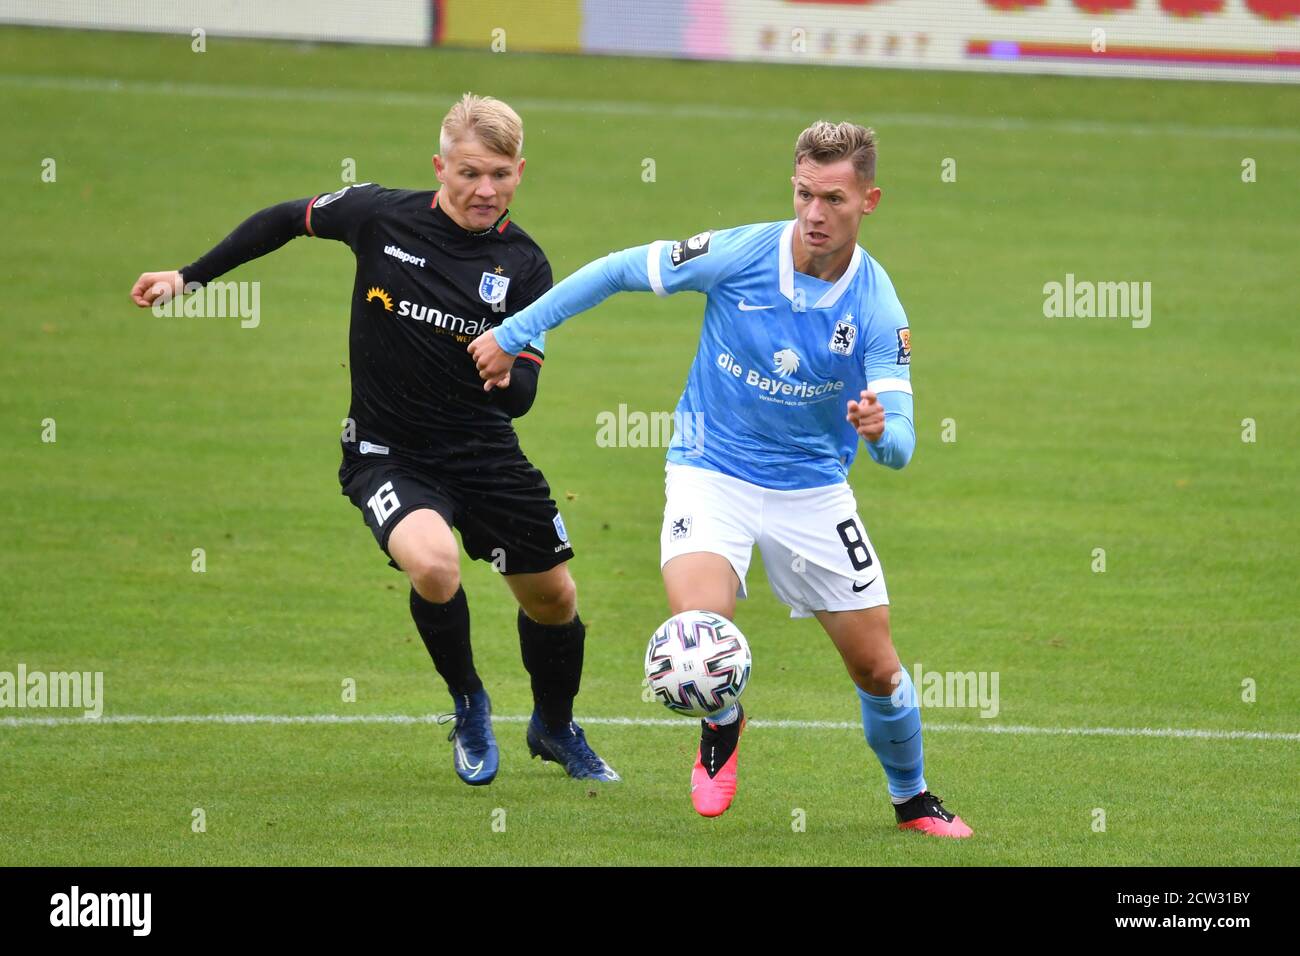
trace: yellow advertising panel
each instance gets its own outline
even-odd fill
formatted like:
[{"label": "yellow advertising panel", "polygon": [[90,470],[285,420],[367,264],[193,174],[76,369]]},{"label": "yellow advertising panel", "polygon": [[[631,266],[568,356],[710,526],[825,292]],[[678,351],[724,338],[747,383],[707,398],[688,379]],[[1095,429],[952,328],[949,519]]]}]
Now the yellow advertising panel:
[{"label": "yellow advertising panel", "polygon": [[581,0],[440,0],[435,6],[437,43],[458,47],[493,50],[497,52],[520,51],[577,52],[581,50]]}]

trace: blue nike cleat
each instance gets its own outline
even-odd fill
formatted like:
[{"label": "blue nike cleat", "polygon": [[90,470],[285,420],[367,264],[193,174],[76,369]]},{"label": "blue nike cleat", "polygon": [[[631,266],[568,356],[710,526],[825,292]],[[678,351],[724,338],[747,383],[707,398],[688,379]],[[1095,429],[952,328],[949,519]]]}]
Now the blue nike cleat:
[{"label": "blue nike cleat", "polygon": [[456,773],[467,785],[478,786],[490,784],[498,772],[499,754],[492,727],[490,698],[484,689],[473,695],[455,695],[455,714],[442,717],[439,722],[451,719],[456,720],[447,738],[453,743],[453,762]]},{"label": "blue nike cleat", "polygon": [[622,780],[616,771],[592,751],[586,740],[584,730],[575,722],[571,722],[564,731],[552,734],[546,730],[535,711],[527,728],[526,739],[531,756],[561,764],[569,776],[576,779],[585,779],[611,782]]}]

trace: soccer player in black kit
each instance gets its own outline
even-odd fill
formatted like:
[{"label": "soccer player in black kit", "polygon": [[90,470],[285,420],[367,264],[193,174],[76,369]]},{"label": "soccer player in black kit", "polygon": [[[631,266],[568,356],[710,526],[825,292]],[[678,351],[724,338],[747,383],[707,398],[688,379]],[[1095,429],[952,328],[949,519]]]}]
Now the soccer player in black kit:
[{"label": "soccer player in black kit", "polygon": [[468,557],[493,562],[519,602],[518,626],[523,662],[530,676],[536,706],[525,736],[532,755],[558,762],[575,779],[619,780],[617,773],[592,751],[571,712],[581,677],[585,628],[577,613],[575,587],[566,565],[573,552],[548,484],[522,453],[511,422],[532,406],[544,353],[541,338],[515,360],[504,389],[484,392],[467,343],[541,296],[553,285],[549,262],[534,241],[509,219],[508,205],[522,176],[522,123],[513,109],[498,100],[466,94],[444,118],[434,165],[442,188],[435,192],[388,189],[370,183],[272,206],[253,215],[206,255],[177,272],[144,273],[131,291],[134,302],[145,308],[159,298],[194,291],[232,269],[304,235],[345,241],[357,257],[349,335],[352,396],[339,476],[343,492],[356,506],[392,564],[410,577],[410,614],[455,703],[452,756],[457,775],[471,786],[491,783],[500,760],[490,718],[490,700],[473,665],[468,605],[460,581],[458,549],[451,528],[458,528]]}]

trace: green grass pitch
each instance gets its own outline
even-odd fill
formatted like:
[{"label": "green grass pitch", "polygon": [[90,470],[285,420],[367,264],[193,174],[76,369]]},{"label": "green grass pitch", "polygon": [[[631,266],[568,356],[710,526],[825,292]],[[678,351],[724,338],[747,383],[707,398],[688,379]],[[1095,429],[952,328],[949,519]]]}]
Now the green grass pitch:
[{"label": "green grass pitch", "polygon": [[[970,709],[925,709],[928,782],[977,830],[972,841],[938,841],[895,831],[880,771],[857,729],[777,726],[778,721],[856,722],[857,698],[817,625],[789,620],[756,564],[738,618],[756,653],[738,800],[720,820],[696,818],[687,797],[693,726],[589,723],[589,737],[626,780],[595,791],[526,756],[522,723],[501,722],[502,771],[492,787],[471,790],[454,779],[447,743],[430,723],[21,725],[65,711],[0,710],[0,864],[646,863],[651,864],[1295,864],[1300,730],[1296,266],[1300,164],[1294,88],[690,63],[209,40],[206,54],[191,53],[188,38],[0,29],[5,238],[0,379],[0,669],[104,671],[106,715],[431,715],[449,706],[406,613],[406,591],[337,487],[338,431],[347,406],[346,331],[352,255],[340,244],[301,240],[230,275],[262,282],[261,322],[153,317],[127,300],[137,274],[186,264],[258,207],[335,188],[348,158],[362,181],[430,188],[435,127],[451,98],[467,88],[512,100],[526,119],[528,168],[512,216],[547,249],[558,277],[613,248],[790,215],[788,171],[794,136],[814,117],[851,118],[878,127],[883,201],[860,241],[889,270],[912,322],[919,446],[911,466],[895,474],[861,457],[850,478],[889,579],[895,640],[906,666],[1000,674],[1000,713],[989,721]],[[672,409],[695,348],[701,299],[622,296],[551,335],[538,404],[519,427],[525,449],[550,479],[578,551],[573,567],[589,637],[579,717],[662,720],[670,715],[640,697],[643,642],[666,614],[657,567],[663,451],[596,445],[599,411]],[[463,565],[479,664],[501,716],[531,709],[507,592],[487,565]],[[1152,282],[1152,323],[1043,317],[1043,285],[1066,278]],[[1262,737],[1079,735],[1069,728],[1167,728],[1273,734]],[[206,573],[191,571],[193,548],[205,549]]]}]

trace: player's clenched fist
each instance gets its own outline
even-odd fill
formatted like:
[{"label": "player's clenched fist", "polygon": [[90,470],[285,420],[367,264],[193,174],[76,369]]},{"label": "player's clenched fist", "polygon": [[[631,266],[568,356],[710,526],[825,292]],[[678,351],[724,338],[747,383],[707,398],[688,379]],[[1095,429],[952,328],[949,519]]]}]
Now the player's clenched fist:
[{"label": "player's clenched fist", "polygon": [[501,349],[492,331],[490,330],[481,334],[466,347],[476,364],[480,376],[484,381],[484,391],[490,391],[493,387],[504,388],[509,387],[510,373],[515,357]]},{"label": "player's clenched fist", "polygon": [[180,272],[176,271],[166,272],[145,272],[138,278],[131,291],[132,300],[140,307],[149,307],[161,296],[166,294],[170,297],[180,296],[183,286],[183,279]]},{"label": "player's clenched fist", "polygon": [[870,442],[878,441],[883,434],[885,422],[885,410],[878,402],[876,394],[869,390],[862,390],[860,400],[849,400],[847,404],[847,419],[863,439]]}]

